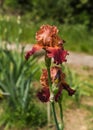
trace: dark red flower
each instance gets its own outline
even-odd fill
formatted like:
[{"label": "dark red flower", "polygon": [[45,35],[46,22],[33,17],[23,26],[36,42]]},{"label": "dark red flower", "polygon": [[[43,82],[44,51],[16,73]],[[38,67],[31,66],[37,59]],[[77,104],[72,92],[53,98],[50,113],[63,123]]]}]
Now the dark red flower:
[{"label": "dark red flower", "polygon": [[67,91],[70,96],[72,96],[75,92],[75,90],[74,90],[65,82],[62,83],[63,88]]},{"label": "dark red flower", "polygon": [[54,96],[56,103],[58,101],[62,93],[63,88],[64,87],[59,85],[58,91],[55,95],[55,98]]},{"label": "dark red flower", "polygon": [[54,63],[59,64],[63,63],[61,62],[66,62],[67,61],[66,58],[67,54],[68,56],[68,52],[58,47],[52,48],[54,47],[49,47],[47,50],[47,56],[50,58],[54,58]]},{"label": "dark red flower", "polygon": [[53,58],[54,58],[54,62],[57,64],[61,64],[61,63],[66,61],[66,55],[68,55],[67,51],[64,50],[63,46],[64,40],[61,39],[58,35],[58,30],[56,26],[44,25],[43,26],[42,25],[40,29],[36,34],[36,36],[37,44],[33,46],[33,48],[29,51],[27,52],[25,58],[28,60],[30,56],[34,54],[35,52],[41,50],[39,49],[44,49],[46,52],[48,57]]},{"label": "dark red flower", "polygon": [[68,92],[69,96],[72,96],[75,92],[76,91],[71,88],[70,87],[65,81],[64,83],[60,83],[58,87],[59,87],[58,91],[55,96],[55,101],[58,101],[62,93],[63,88],[64,89]]},{"label": "dark red flower", "polygon": [[43,87],[37,94],[37,96],[41,102],[48,102],[49,101],[50,93],[49,88],[47,87]]},{"label": "dark red flower", "polygon": [[56,92],[54,99],[55,97],[55,101],[58,101],[62,93],[62,90],[65,89],[71,97],[75,92],[76,91],[71,88],[70,87],[66,82],[65,79],[65,74],[63,73],[61,68],[56,66],[55,66],[51,68],[51,72],[52,82],[55,82],[56,84],[57,89],[58,88],[57,94]]},{"label": "dark red flower", "polygon": [[[66,82],[65,79],[65,74],[63,73],[61,68],[57,66],[55,66],[50,69],[51,76],[51,80],[53,84],[54,82],[57,88],[58,89],[56,93],[54,93],[54,100],[57,101],[58,101],[62,93],[62,90],[65,89],[71,97],[75,92],[76,91],[71,88],[70,87]],[[47,69],[43,69],[42,74],[40,78],[40,82],[43,87],[43,89],[41,89],[40,98],[41,97],[43,96],[41,96],[43,93],[46,98],[47,96],[46,100],[47,98],[48,100],[45,101],[49,101],[49,98],[48,96],[51,94],[49,92],[49,87],[48,78],[48,74]],[[49,93],[48,95],[47,93],[48,93]]]}]

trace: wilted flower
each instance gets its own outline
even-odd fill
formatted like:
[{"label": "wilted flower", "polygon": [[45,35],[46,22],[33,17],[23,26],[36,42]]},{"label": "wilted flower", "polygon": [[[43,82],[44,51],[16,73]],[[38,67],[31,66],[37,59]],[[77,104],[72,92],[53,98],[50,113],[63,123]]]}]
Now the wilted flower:
[{"label": "wilted flower", "polygon": [[[56,94],[54,91],[54,100],[57,101],[58,101],[60,96],[61,96],[63,88],[64,89],[68,92],[68,93],[71,97],[75,92],[76,91],[71,88],[70,87],[66,82],[65,79],[65,75],[62,71],[60,67],[55,66],[50,69],[51,77],[52,84],[55,84],[55,86],[57,90]],[[39,99],[43,102],[45,102],[49,101],[50,95],[49,87],[48,80],[48,74],[47,69],[43,69],[42,76],[41,74],[40,82],[43,88],[41,90],[38,94]]]},{"label": "wilted flower", "polygon": [[66,61],[66,55],[68,55],[68,52],[64,50],[63,46],[64,40],[61,39],[58,35],[58,30],[56,26],[44,25],[40,27],[40,29],[36,34],[37,45],[36,43],[31,50],[27,52],[25,58],[28,60],[31,55],[40,50],[43,49],[46,51],[48,57],[50,58],[54,58],[54,63],[59,64],[60,64],[65,61]]}]

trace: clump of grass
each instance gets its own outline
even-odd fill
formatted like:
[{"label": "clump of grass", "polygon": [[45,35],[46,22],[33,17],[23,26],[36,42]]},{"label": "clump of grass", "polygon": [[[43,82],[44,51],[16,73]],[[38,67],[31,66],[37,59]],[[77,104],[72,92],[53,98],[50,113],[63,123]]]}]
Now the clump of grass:
[{"label": "clump of grass", "polygon": [[[34,83],[33,76],[35,79],[39,77],[34,75],[38,70],[39,72],[39,66],[36,65],[36,61],[33,56],[28,62],[25,61],[24,56],[24,49],[22,49],[22,51],[20,53],[14,50],[12,51],[10,51],[6,49],[1,49],[0,47],[0,62],[1,60],[0,67],[0,90],[2,90],[3,94],[2,100],[4,100],[4,104],[2,107],[4,112],[0,113],[2,115],[0,119],[0,127],[2,127],[2,125],[5,129],[9,129],[16,126],[20,127],[20,129],[27,126],[29,127],[37,125],[37,127],[42,126],[47,123],[46,112],[45,108],[41,108],[37,102],[35,101],[37,100],[33,100],[35,96],[36,98],[35,90],[36,92],[35,88],[34,90],[33,81]],[[7,95],[4,94],[6,94],[7,92]],[[31,59],[31,63],[30,61]],[[38,76],[38,73],[37,74]]]},{"label": "clump of grass", "polygon": [[91,96],[91,88],[93,87],[92,84],[87,81],[83,80],[80,75],[79,75],[74,71],[68,67],[66,66],[65,65],[64,70],[66,73],[67,82],[68,82],[70,86],[76,90],[75,94],[73,96],[74,101],[75,101],[77,106],[80,107],[81,103],[81,100],[83,96]]}]

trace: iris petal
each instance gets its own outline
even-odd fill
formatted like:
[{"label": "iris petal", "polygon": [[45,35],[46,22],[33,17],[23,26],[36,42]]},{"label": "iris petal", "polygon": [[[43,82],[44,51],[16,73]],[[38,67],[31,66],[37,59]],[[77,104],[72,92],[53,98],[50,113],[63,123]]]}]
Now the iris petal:
[{"label": "iris petal", "polygon": [[49,101],[50,93],[49,88],[45,87],[44,86],[41,90],[41,92],[40,90],[37,94],[37,96],[41,102],[48,102]]},{"label": "iris petal", "polygon": [[39,45],[37,43],[34,47],[33,45],[33,48],[29,51],[26,53],[25,58],[27,61],[30,57],[30,56],[34,55],[33,54],[43,48]]},{"label": "iris petal", "polygon": [[50,58],[54,58],[54,63],[59,64],[63,63],[61,62],[66,62],[66,57],[68,54],[69,53],[61,48],[57,47],[53,48],[54,47],[48,47],[47,52],[47,56]]},{"label": "iris petal", "polygon": [[44,25],[40,27],[40,29],[36,34],[36,39],[39,43],[41,41],[45,44],[48,42],[50,42],[53,35],[56,35],[58,32],[58,30],[56,26]]},{"label": "iris petal", "polygon": [[71,96],[75,93],[76,90],[73,90],[67,83],[63,82],[62,84],[65,90],[67,90],[67,91],[70,97]]},{"label": "iris petal", "polygon": [[55,101],[57,102],[59,99],[62,93],[63,87],[64,86],[59,86],[59,88],[57,94],[55,96]]}]

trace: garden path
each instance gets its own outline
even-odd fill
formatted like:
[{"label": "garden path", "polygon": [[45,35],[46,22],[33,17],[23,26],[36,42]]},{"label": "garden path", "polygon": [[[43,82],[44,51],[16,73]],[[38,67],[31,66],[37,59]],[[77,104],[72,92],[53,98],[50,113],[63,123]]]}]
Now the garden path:
[{"label": "garden path", "polygon": [[68,63],[81,66],[87,66],[93,68],[93,55],[90,55],[82,53],[71,52],[70,51],[67,59],[67,63]]}]

